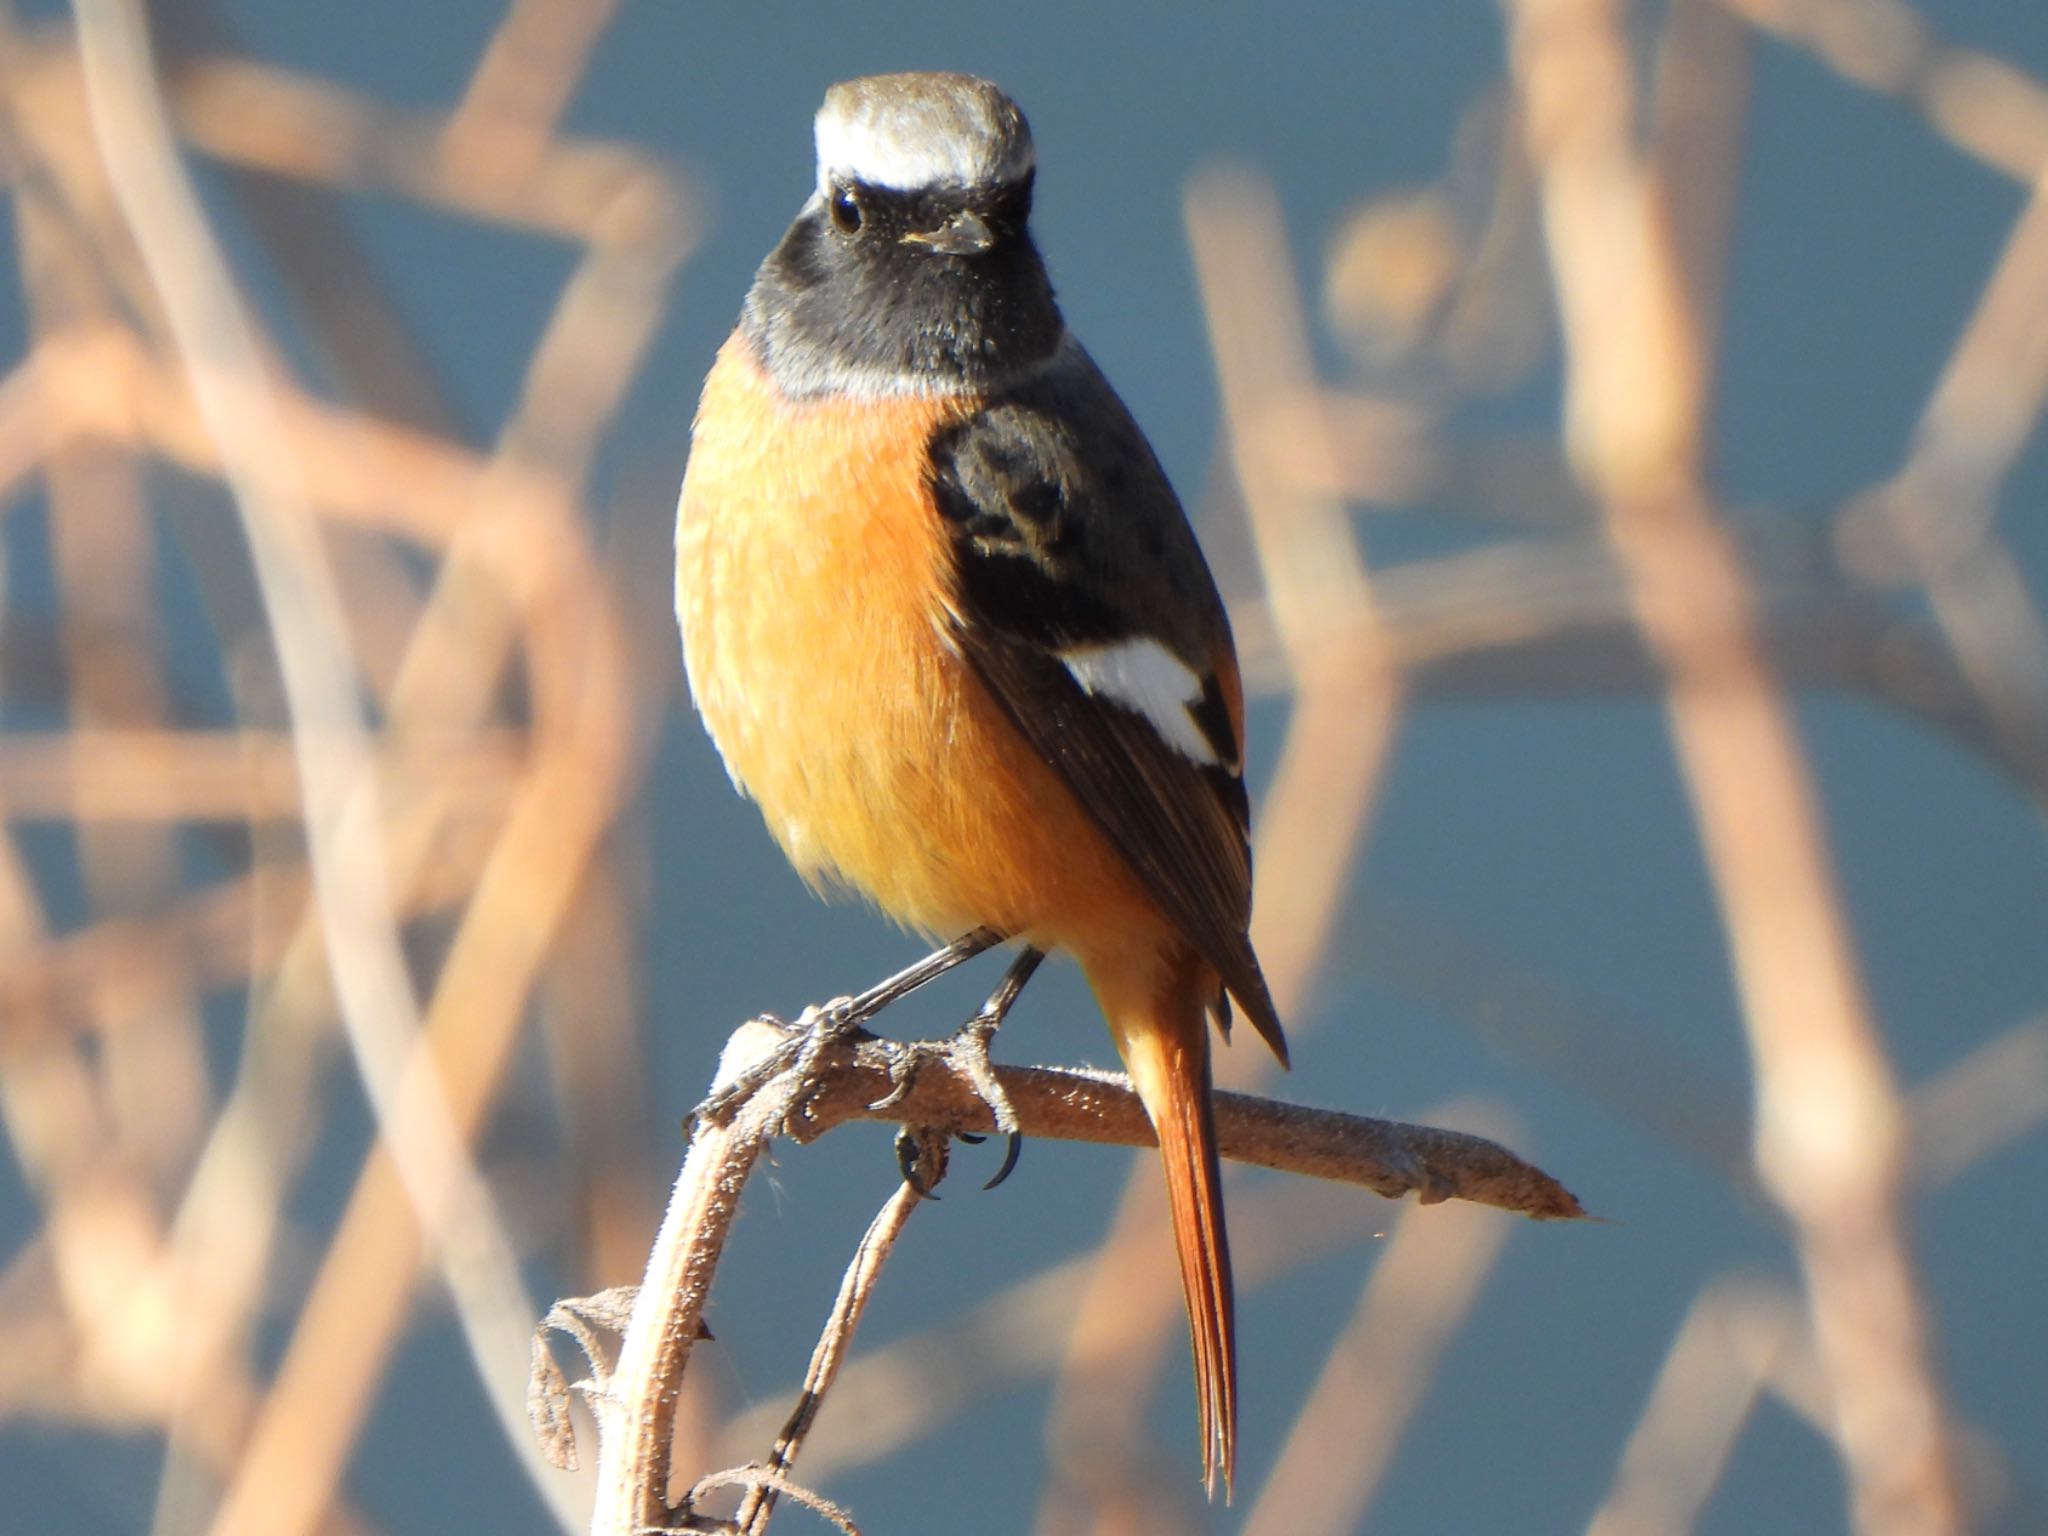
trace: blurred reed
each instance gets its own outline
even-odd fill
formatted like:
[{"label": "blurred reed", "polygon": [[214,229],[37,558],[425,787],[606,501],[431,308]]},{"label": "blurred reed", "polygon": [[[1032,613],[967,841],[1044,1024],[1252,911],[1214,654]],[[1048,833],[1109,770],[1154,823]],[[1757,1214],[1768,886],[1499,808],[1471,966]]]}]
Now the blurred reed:
[{"label": "blurred reed", "polygon": [[[1836,1446],[1852,1528],[1876,1536],[1982,1525],[2005,1488],[1999,1447],[1947,1401],[1910,1239],[1911,1204],[2048,1119],[2048,1047],[2030,1019],[1919,1085],[1903,1081],[1871,1014],[1790,693],[1828,687],[1926,723],[2048,806],[2048,625],[1999,527],[1999,495],[2048,391],[2048,89],[2009,61],[1951,45],[1897,0],[1680,0],[1637,16],[1617,0],[1512,0],[1506,72],[1472,105],[1438,183],[1365,197],[1325,253],[1320,294],[1303,295],[1283,214],[1255,169],[1205,171],[1184,203],[1225,421],[1211,482],[1194,498],[1236,616],[1248,684],[1289,702],[1287,734],[1259,817],[1259,943],[1284,1008],[1342,968],[1365,966],[1769,1202],[1799,1258],[1795,1284],[1707,1273],[1664,1358],[1623,1361],[1646,1399],[1591,1528],[1603,1534],[1693,1529],[1761,1399],[1782,1401]],[[446,111],[410,110],[243,55],[195,24],[156,28],[165,125],[109,132],[78,23],[24,20],[0,0],[0,149],[29,344],[0,379],[0,514],[47,527],[49,612],[0,604],[0,1135],[41,1216],[0,1268],[0,1413],[94,1441],[146,1435],[165,1450],[155,1525],[168,1536],[369,1532],[346,1490],[386,1370],[457,1230],[402,1166],[430,1119],[446,1159],[497,1186],[489,1241],[599,1286],[638,1268],[669,1143],[646,1124],[639,993],[632,856],[620,844],[674,660],[629,629],[634,605],[598,536],[590,473],[699,235],[695,190],[646,150],[566,131],[562,119],[614,9],[596,0],[516,0]],[[1759,32],[1910,111],[2026,198],[1899,465],[1821,520],[1725,515],[1712,486],[1710,404],[1748,106],[1748,54]],[[1702,1081],[1606,1012],[1432,916],[1357,902],[1357,873],[1404,710],[1442,698],[1546,698],[1591,691],[1663,698],[1740,987],[1757,1122],[1743,1145],[1738,1083]],[[882,1461],[914,1479],[918,1443],[980,1395],[1050,1381],[1041,1533],[1199,1529],[1180,1463],[1150,1440],[1152,1390],[1180,1343],[1150,1160],[1142,1161],[1098,1246],[847,1363],[802,1471],[807,1482]],[[1244,1489],[1255,1531],[1360,1529],[1400,1433],[1496,1256],[1498,1216],[1404,1210],[1274,1466]],[[344,214],[359,197],[393,198],[574,255],[507,416],[474,444]],[[358,778],[333,789],[368,849],[410,1003],[376,1020],[330,970],[344,914],[322,900],[320,809],[280,624],[231,515],[291,504],[342,617],[293,614],[341,664],[362,735]],[[245,377],[269,428],[240,441],[207,402],[223,380],[181,335],[173,237],[124,191],[122,155],[178,153],[237,215],[221,278],[248,331]],[[1351,1192],[1270,1185],[1235,1211],[1245,1293],[1371,1235],[1377,1213]],[[347,1026],[387,1030],[380,1133],[330,1226],[289,1215],[331,1124]],[[476,1148],[486,1124],[539,1092],[562,1133],[545,1217]],[[730,1412],[704,1372],[681,1409],[682,1465],[724,1465],[764,1450],[784,1403]],[[1474,432],[1461,408],[1524,381],[1562,347],[1568,406],[1560,440]],[[1457,553],[1375,565],[1360,529],[1385,508],[1454,519],[1481,537]],[[1336,1462],[1332,1430],[1371,1426],[1372,1452]],[[113,0],[80,8],[86,29],[140,18]],[[206,632],[205,670],[166,636]],[[1258,1065],[1233,1051],[1218,1075],[1242,1085]],[[532,1321],[473,1317],[479,1339]],[[540,1090],[514,1063],[533,1037]]]}]

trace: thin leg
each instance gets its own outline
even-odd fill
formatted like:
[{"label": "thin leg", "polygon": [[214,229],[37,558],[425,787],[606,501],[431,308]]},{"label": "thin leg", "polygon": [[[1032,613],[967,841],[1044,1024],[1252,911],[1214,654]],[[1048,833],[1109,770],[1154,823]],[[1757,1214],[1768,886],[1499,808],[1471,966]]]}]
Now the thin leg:
[{"label": "thin leg", "polygon": [[975,1022],[985,1021],[991,1033],[1000,1026],[1024,988],[1046,957],[1044,951],[1026,945],[1018,955],[996,990],[977,1014]]},{"label": "thin leg", "polygon": [[851,1023],[863,1023],[902,998],[1003,941],[1003,935],[992,929],[984,927],[973,930],[846,1002],[845,1009]]}]

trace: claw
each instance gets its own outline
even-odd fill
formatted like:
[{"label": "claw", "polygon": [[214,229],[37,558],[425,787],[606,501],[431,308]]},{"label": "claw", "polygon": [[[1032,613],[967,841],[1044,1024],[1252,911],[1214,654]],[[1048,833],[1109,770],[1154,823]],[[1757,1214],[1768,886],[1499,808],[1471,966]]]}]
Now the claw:
[{"label": "claw", "polygon": [[[1006,1137],[1006,1152],[1002,1163],[998,1170],[982,1187],[984,1191],[993,1190],[1007,1180],[1018,1164],[1023,1146],[1023,1138],[1020,1132],[1013,1131]],[[978,1141],[985,1139],[976,1135],[973,1140]]]},{"label": "claw", "polygon": [[907,1097],[913,1086],[918,1064],[918,1055],[915,1047],[907,1047],[890,1055],[890,1069],[891,1091],[869,1105],[870,1109],[878,1111],[893,1108]]},{"label": "claw", "polygon": [[[891,1090],[870,1107],[881,1112],[905,1101],[922,1066],[937,1058],[966,1079],[990,1113],[997,1131],[1006,1138],[1005,1154],[998,1171],[983,1187],[991,1190],[1006,1180],[1015,1169],[1021,1154],[1022,1138],[1016,1113],[990,1062],[989,1042],[1024,986],[1043,959],[1042,952],[1029,947],[1022,951],[994,995],[951,1037],[943,1041],[909,1043],[891,1058]],[[925,1188],[908,1164],[904,1165],[905,1178],[922,1194]],[[976,1133],[961,1133],[962,1140],[978,1144],[986,1138]]]},{"label": "claw", "polygon": [[[924,1132],[905,1126],[899,1128],[895,1140],[895,1150],[898,1166],[905,1183],[921,1198],[937,1202],[941,1198],[933,1187],[946,1171],[943,1139],[931,1138]],[[936,1170],[936,1176],[927,1178],[924,1170],[928,1163]]]}]

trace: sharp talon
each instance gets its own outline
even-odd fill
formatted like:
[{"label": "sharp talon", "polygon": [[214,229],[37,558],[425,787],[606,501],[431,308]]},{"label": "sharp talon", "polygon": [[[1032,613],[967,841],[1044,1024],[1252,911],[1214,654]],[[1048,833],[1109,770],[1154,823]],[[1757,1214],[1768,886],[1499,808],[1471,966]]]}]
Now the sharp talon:
[{"label": "sharp talon", "polygon": [[979,1133],[960,1132],[956,1135],[961,1142],[971,1145],[981,1145],[988,1139],[985,1134]]},{"label": "sharp talon", "polygon": [[941,1197],[929,1186],[921,1170],[923,1144],[919,1136],[908,1127],[901,1127],[895,1139],[895,1151],[899,1169],[905,1183],[923,1199],[938,1201]]},{"label": "sharp talon", "polygon": [[998,1131],[1014,1138],[1019,1128],[1014,1109],[993,1070],[988,1051],[989,1038],[995,1026],[993,1020],[977,1015],[944,1048],[944,1053],[954,1069],[967,1079],[975,1094],[988,1109]]},{"label": "sharp talon", "polygon": [[[1009,1177],[1019,1162],[1023,1145],[1023,1138],[1020,1132],[1012,1131],[1008,1135],[1004,1159],[998,1170],[982,1187],[985,1191],[995,1189]],[[974,1135],[973,1140],[978,1142],[986,1138]],[[970,1139],[964,1135],[962,1139]]]},{"label": "sharp talon", "polygon": [[901,1103],[907,1096],[912,1086],[912,1074],[906,1071],[896,1082],[888,1094],[870,1105],[871,1110],[880,1111],[890,1109]]},{"label": "sharp talon", "polygon": [[902,1102],[912,1090],[919,1061],[918,1047],[913,1046],[899,1046],[891,1053],[889,1070],[892,1083],[890,1091],[870,1106],[873,1111],[887,1110]]}]

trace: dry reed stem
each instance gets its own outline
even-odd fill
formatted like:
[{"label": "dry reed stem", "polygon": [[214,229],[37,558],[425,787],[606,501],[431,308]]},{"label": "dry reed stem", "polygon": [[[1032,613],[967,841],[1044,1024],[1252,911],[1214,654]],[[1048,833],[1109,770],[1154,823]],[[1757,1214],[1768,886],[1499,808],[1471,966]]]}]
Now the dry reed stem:
[{"label": "dry reed stem", "polygon": [[1948,1186],[1983,1159],[2039,1130],[2048,1119],[2048,1019],[2034,1018],[1987,1041],[1915,1088],[1911,1101],[1912,1176],[1918,1188],[1931,1191]]},{"label": "dry reed stem", "polygon": [[2018,561],[1994,530],[1997,494],[2033,435],[2048,397],[2048,160],[1918,423],[1909,457],[1890,484],[1878,490],[1861,516],[1841,531],[1851,542],[1889,534],[1928,597],[1935,617],[1981,699],[2007,752],[2040,774],[2048,774],[2048,627],[2033,601]]},{"label": "dry reed stem", "polygon": [[[97,1000],[102,993],[131,997],[191,990],[205,994],[271,980],[283,972],[312,970],[284,987],[316,1009],[326,1007],[324,964],[318,951],[291,948],[310,891],[304,868],[297,862],[281,860],[200,888],[147,918],[115,918],[38,942],[0,959],[0,1062],[101,1017],[106,1029],[120,1025]],[[498,828],[490,822],[459,819],[460,808],[433,802],[403,808],[387,829],[386,842],[414,875],[411,884],[393,894],[399,911],[408,920],[436,913],[467,899]],[[289,1116],[295,1096],[285,1093],[272,1108]],[[260,1031],[251,1049],[262,1050]]]},{"label": "dry reed stem", "polygon": [[480,173],[509,177],[522,175],[554,146],[558,124],[585,73],[591,55],[616,10],[616,0],[516,0],[503,23],[495,31],[459,105],[442,130],[446,152],[457,165],[472,164]]},{"label": "dry reed stem", "polygon": [[[450,545],[477,502],[488,461],[466,447],[315,401],[281,377],[269,381],[273,404],[302,491],[323,516],[439,551]],[[38,347],[10,382],[10,391],[41,421],[39,453],[80,435],[148,449],[197,474],[218,479],[224,468],[187,391],[126,330],[74,331]],[[537,475],[503,489],[516,506],[544,500],[546,487]]]},{"label": "dry reed stem", "polygon": [[[589,565],[561,535],[559,497],[532,482],[555,479],[510,467],[502,461],[493,466],[478,465],[479,478],[471,488],[448,484],[445,492],[462,504],[481,505],[491,489],[502,493],[507,503],[493,514],[498,525],[479,538],[458,538],[391,693],[390,710],[410,737],[424,725],[441,738],[476,716],[473,701],[484,698],[497,661],[493,644],[439,646],[440,633],[460,629],[468,639],[477,640],[475,597],[488,588],[490,574],[516,576],[508,585],[528,605],[547,598],[552,586],[573,589],[588,578]],[[290,1424],[307,1417],[324,1421],[330,1428],[312,1441],[339,1450],[346,1445],[400,1314],[395,1306],[372,1300],[362,1316],[383,1321],[383,1327],[370,1329],[369,1349],[347,1342],[353,1326],[346,1306],[337,1306],[325,1315],[338,1349],[331,1354],[309,1345],[309,1358],[320,1363],[294,1377],[307,1388],[275,1410],[270,1421],[278,1426],[268,1443],[281,1449],[291,1438]],[[601,750],[577,771],[573,761],[561,769],[572,782],[566,794],[540,774],[525,805],[532,820],[556,793],[566,813],[558,829],[570,847],[583,838],[582,827],[603,819],[603,811],[589,823],[574,808],[603,801],[614,778],[600,766],[607,752]],[[598,664],[583,675],[580,661],[568,662],[570,676],[558,674],[542,680],[555,698],[586,686],[594,691],[576,707],[607,713],[609,668]],[[603,644],[604,625],[587,610],[560,614],[548,626],[557,634],[576,636],[572,651],[581,657],[590,644]],[[384,1298],[404,1297],[409,1288],[409,1265],[370,1263],[365,1271],[372,1290]],[[327,1466],[325,1474],[306,1476],[307,1466],[297,1464],[285,1480],[297,1496],[316,1501],[321,1487],[330,1484],[339,1460],[320,1462],[316,1448],[313,1466]],[[512,1035],[502,1028],[482,1042],[475,1081],[493,1084]],[[374,1254],[384,1241],[384,1227],[359,1204],[350,1208],[362,1219],[346,1231],[355,1233],[365,1255]],[[578,888],[572,871],[534,865],[534,882],[565,900]],[[630,336],[598,370],[601,397],[604,381],[631,367],[640,347]],[[526,904],[514,897],[470,916],[492,916],[500,927]],[[374,495],[388,495],[392,488],[419,486],[417,476],[397,475],[394,486],[379,486]],[[466,1001],[459,993],[441,1012],[448,1018],[460,1018]],[[509,1005],[486,1015],[514,1025],[519,1010]],[[451,692],[442,673],[469,676],[475,681]],[[547,857],[545,832],[524,857]],[[626,296],[645,312],[641,288],[635,285]],[[616,737],[616,726],[599,725],[597,735],[607,740]],[[617,342],[617,326],[599,326],[600,334]],[[425,452],[449,457],[445,447],[428,442]],[[517,963],[499,974],[515,978],[525,973]],[[385,441],[409,442],[409,435],[385,433]],[[511,869],[521,867],[521,856],[509,848]],[[416,870],[418,859],[405,859],[400,872]],[[330,461],[343,468],[348,455],[344,451]],[[545,630],[534,635],[542,646],[551,643]],[[346,432],[355,424],[344,420],[337,424]],[[286,988],[284,996],[298,995],[300,988]],[[574,377],[562,382],[573,387],[582,382]],[[518,889],[515,876],[506,894]],[[580,747],[572,743],[570,759]]]},{"label": "dry reed stem", "polygon": [[642,972],[643,958],[635,949],[633,899],[614,863],[594,863],[565,921],[542,986],[540,1017],[557,1104],[563,1121],[564,1198],[572,1223],[560,1241],[573,1260],[580,1288],[594,1289],[641,1266],[660,1213],[645,1177],[645,1148],[661,1141],[649,1111],[650,1081],[633,982]]},{"label": "dry reed stem", "polygon": [[[1258,555],[1264,593],[1294,686],[1294,713],[1257,823],[1259,882],[1253,935],[1283,1014],[1297,1009],[1326,948],[1392,744],[1401,698],[1365,562],[1343,507],[1325,495],[1304,492],[1281,466],[1329,464],[1337,456],[1320,410],[1303,305],[1294,283],[1280,210],[1267,183],[1248,174],[1216,171],[1198,178],[1187,189],[1184,212],[1216,365],[1231,456]],[[1235,1052],[1218,1069],[1224,1081],[1251,1081]]]},{"label": "dry reed stem", "polygon": [[311,868],[343,1019],[381,1130],[422,1224],[440,1238],[443,1270],[495,1408],[527,1456],[543,1498],[561,1496],[561,1481],[539,1479],[540,1460],[523,1432],[523,1396],[489,1368],[532,1312],[492,1194],[472,1164],[432,1068],[409,1059],[420,1022],[389,902],[388,877],[375,836],[382,824],[349,660],[342,647],[341,605],[308,509],[296,495],[262,380],[268,368],[227,268],[176,158],[139,9],[123,0],[80,0],[78,38],[90,107],[107,174],[164,307],[202,414],[221,451],[252,559],[291,709]]},{"label": "dry reed stem", "polygon": [[[19,821],[68,821],[90,826],[217,822],[235,824],[298,820],[304,808],[290,733],[248,729],[210,731],[85,723],[64,732],[13,732],[0,742],[0,797]],[[453,742],[383,741],[374,748],[371,770],[393,795],[445,792],[461,805],[463,814],[495,821],[526,766],[524,735],[486,730]],[[160,897],[140,910],[159,910],[167,898]]]},{"label": "dry reed stem", "polygon": [[1737,15],[1813,52],[1842,77],[1868,89],[1901,98],[1922,115],[1934,131],[1958,149],[2024,185],[2033,185],[2048,162],[2048,88],[2006,59],[1943,43],[1915,10],[1896,0],[1719,0]]},{"label": "dry reed stem", "polygon": [[1658,46],[1648,128],[1648,176],[1658,199],[1657,219],[1668,232],[1670,256],[1692,317],[1696,363],[1703,380],[1712,373],[1723,308],[1741,178],[1744,129],[1750,100],[1751,32],[1716,0],[1672,0]]},{"label": "dry reed stem", "polygon": [[[45,464],[52,561],[59,601],[63,672],[70,686],[66,714],[75,730],[161,727],[168,689],[159,662],[163,649],[153,602],[155,539],[143,505],[140,467],[130,455],[109,445],[77,444]],[[209,1093],[198,1021],[190,998],[101,994],[108,1031],[99,1066],[119,1150],[156,1189],[175,1182],[206,1120]],[[90,908],[118,917],[149,912],[168,900],[177,882],[177,850],[159,827],[121,826],[74,815],[77,862]],[[34,331],[39,337],[105,314],[104,299],[75,258],[78,253],[41,205],[22,209],[25,279]]]},{"label": "dry reed stem", "polygon": [[479,168],[473,154],[456,159],[445,153],[443,120],[368,102],[354,91],[273,67],[217,58],[183,68],[175,85],[180,127],[197,150],[221,160],[280,176],[367,191],[388,192],[508,229],[525,230],[581,245],[637,247],[657,242],[659,220],[681,214],[685,203],[672,173],[635,148],[585,139],[553,140],[514,176]]},{"label": "dry reed stem", "polygon": [[1756,1077],[1756,1162],[1763,1185],[1791,1222],[1806,1280],[1817,1349],[1833,1393],[1833,1427],[1859,1530],[1869,1533],[1956,1531],[1963,1521],[1913,1266],[1899,1218],[1901,1111],[1864,995],[1797,729],[1758,644],[1751,591],[1733,545],[1713,521],[1697,481],[1704,386],[1695,330],[1646,173],[1632,145],[1633,93],[1619,7],[1599,0],[1523,0],[1511,9],[1512,59],[1539,178],[1568,348],[1568,441],[1582,473],[1601,496],[1646,640],[1669,673],[1673,737],[1726,924]]},{"label": "dry reed stem", "polygon": [[[579,681],[589,686],[581,719],[561,723],[561,742],[548,740],[477,886],[427,1012],[426,1047],[437,1059],[456,1127],[473,1136],[493,1098],[517,1034],[527,990],[612,811],[623,731],[612,717],[620,706],[609,660],[593,649]],[[337,1232],[321,1281],[301,1312],[301,1321],[216,1532],[297,1530],[313,1518],[334,1486],[385,1357],[404,1319],[420,1254],[411,1216],[381,1149],[368,1163]]]},{"label": "dry reed stem", "polygon": [[[1609,545],[1573,537],[1508,542],[1404,563],[1374,576],[1382,631],[1407,693],[1415,700],[1649,692],[1662,678],[1631,620],[1627,590]],[[1803,564],[1784,571],[1784,529],[1774,524],[1772,538],[1744,541],[1744,551],[1770,563],[1765,593],[1774,606],[1759,618],[1769,655],[1788,684],[1857,694],[1939,731],[2048,807],[2048,765],[2018,754],[1943,640],[1869,590]],[[1252,696],[1285,692],[1293,681],[1265,601],[1242,597],[1232,608],[1247,690]]]},{"label": "dry reed stem", "polygon": [[[1427,1214],[1417,1208],[1402,1210],[1388,1242],[1375,1259],[1352,1316],[1330,1342],[1322,1373],[1310,1389],[1241,1529],[1248,1536],[1336,1536],[1360,1529],[1378,1486],[1398,1451],[1404,1431],[1433,1377],[1440,1355],[1470,1311],[1504,1244],[1508,1230],[1502,1221],[1462,1207]],[[1469,1121],[1471,1115],[1453,1110],[1449,1118]]]},{"label": "dry reed stem", "polygon": [[[609,263],[599,263],[594,278],[584,277],[573,296],[580,295],[579,302],[566,308],[568,334],[586,333],[577,346],[558,349],[568,359],[566,368],[557,365],[552,374],[542,373],[543,388],[563,389],[598,404],[596,409],[580,408],[573,417],[544,413],[536,424],[553,432],[538,458],[572,468],[587,450],[582,446],[618,392],[607,380],[623,380],[639,354],[638,338],[651,328],[649,294],[658,297],[659,284],[678,254],[677,248],[664,234],[645,249],[648,254],[631,250]],[[595,220],[576,218],[576,233],[583,236],[594,222],[600,237],[630,242],[651,227],[644,195],[633,201],[635,188],[630,177],[623,189],[594,189],[617,211]],[[375,481],[363,475],[359,440],[337,445],[337,451],[327,460],[328,480],[340,482],[348,500],[347,487],[362,486],[365,493],[358,500],[374,506],[394,485],[419,486],[418,478],[402,475],[379,476]],[[291,955],[316,962],[296,968],[305,975],[317,972],[317,957],[311,957],[303,940],[291,945]],[[89,381],[82,374],[83,394],[98,389],[104,398],[104,373]],[[503,463],[490,468],[501,490],[513,473]],[[399,497],[399,506],[423,505],[429,501],[414,491]],[[204,436],[186,427],[183,447],[204,443]],[[285,988],[283,997],[306,996],[306,986],[302,981]],[[354,420],[329,411],[344,432],[359,426]],[[543,877],[543,885],[574,890],[574,880],[548,881]],[[374,1348],[351,1357],[351,1366],[366,1356],[373,1361],[381,1356]],[[318,1497],[319,1478],[309,1479],[310,1497]],[[587,628],[587,619],[571,617],[572,626]],[[572,813],[567,821],[572,830],[583,821]],[[575,793],[566,798],[572,807],[583,797]],[[559,697],[564,679],[551,680]],[[442,507],[458,501],[443,494]],[[442,542],[439,527],[432,529],[435,542]],[[539,552],[539,563],[548,561],[548,551]],[[563,562],[556,561],[550,570],[560,572]],[[592,680],[580,677],[575,680],[576,687]],[[433,634],[433,624],[422,625],[427,634]],[[585,390],[583,386],[594,381],[596,390]],[[605,775],[598,773],[594,782],[603,783]],[[388,441],[390,434],[371,433]],[[404,699],[394,712],[402,715]],[[348,1401],[345,1391],[335,1401]],[[547,477],[558,483],[559,475]]]},{"label": "dry reed stem", "polygon": [[1784,1287],[1740,1278],[1711,1280],[1695,1297],[1666,1354],[1645,1407],[1623,1451],[1610,1491],[1588,1526],[1588,1536],[1683,1536],[1695,1527],[1721,1477],[1778,1356],[1804,1331],[1799,1298]]},{"label": "dry reed stem", "polygon": [[[563,150],[548,156],[513,205],[524,208],[570,192],[584,200],[558,222],[563,232],[610,243],[572,281],[530,373],[525,403],[501,450],[467,487],[442,481],[441,507],[492,508],[457,525],[434,590],[392,683],[389,707],[397,731],[418,720],[441,735],[474,726],[513,634],[495,614],[521,616],[536,697],[535,761],[443,969],[426,1030],[455,1086],[454,1118],[466,1129],[478,1123],[494,1092],[521,1016],[520,1001],[618,794],[623,727],[613,639],[601,611],[579,595],[593,587],[591,567],[569,531],[566,482],[638,361],[659,311],[662,286],[689,238],[672,198],[639,161]],[[419,1252],[385,1165],[374,1157],[343,1222],[216,1529],[253,1518],[294,1530],[315,1514],[334,1484],[404,1310]],[[452,457],[447,446],[391,430],[380,437],[429,456]],[[349,445],[329,462],[345,482]],[[417,480],[395,475],[377,496]],[[324,97],[321,104],[347,113],[355,104]],[[316,164],[295,167],[316,175],[338,170]],[[553,401],[576,401],[571,415]]]}]

